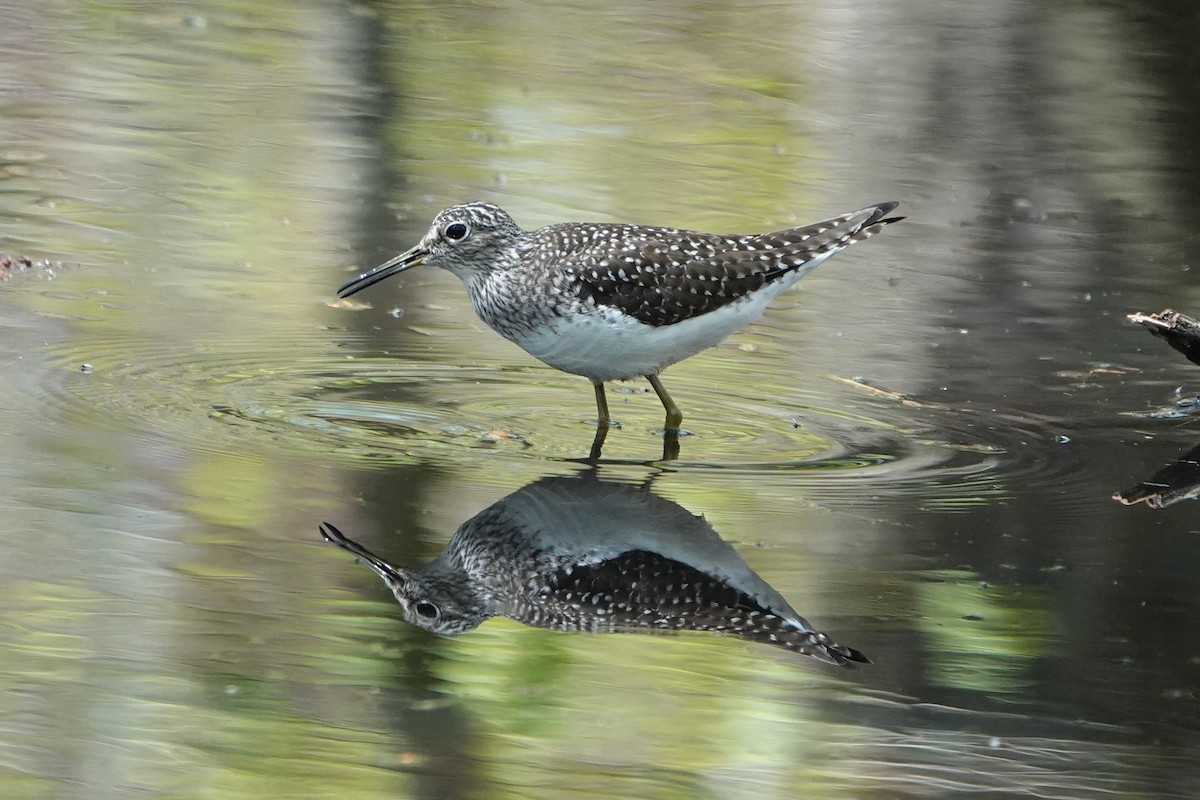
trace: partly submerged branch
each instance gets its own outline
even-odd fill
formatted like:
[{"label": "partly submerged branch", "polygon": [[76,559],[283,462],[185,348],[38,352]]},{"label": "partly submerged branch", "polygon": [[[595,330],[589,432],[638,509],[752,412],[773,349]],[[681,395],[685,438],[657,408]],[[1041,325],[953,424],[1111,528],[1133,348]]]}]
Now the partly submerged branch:
[{"label": "partly submerged branch", "polygon": [[1171,309],[1166,309],[1156,314],[1135,313],[1126,316],[1130,321],[1140,324],[1157,337],[1164,339],[1172,347],[1177,350],[1194,363],[1200,365],[1200,321]]}]

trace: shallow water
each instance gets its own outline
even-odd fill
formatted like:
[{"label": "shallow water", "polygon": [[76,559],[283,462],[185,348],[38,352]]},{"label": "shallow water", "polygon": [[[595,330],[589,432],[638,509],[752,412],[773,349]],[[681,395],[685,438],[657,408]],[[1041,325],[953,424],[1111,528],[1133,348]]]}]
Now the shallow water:
[{"label": "shallow water", "polygon": [[[519,2],[488,5],[0,2],[0,251],[63,263],[0,281],[0,588],[0,784],[9,798],[114,797],[1194,797],[1200,741],[1200,629],[1195,626],[1200,544],[1193,500],[1158,509],[1113,501],[1197,444],[1186,406],[1200,385],[1200,371],[1124,317],[1169,307],[1200,315],[1193,73],[1195,13],[1188,4],[1049,4],[1017,0],[967,10],[959,4],[900,2],[865,13],[855,4],[625,4],[552,10]],[[496,618],[454,639],[415,630],[377,579],[317,533],[326,519],[389,560],[416,566],[436,557],[462,522],[538,479],[584,472],[595,410],[587,381],[546,368],[484,328],[452,274],[423,268],[339,303],[336,286],[416,242],[440,207],[475,198],[499,202],[526,228],[561,220],[620,220],[724,231],[781,229],[894,197],[909,219],[825,264],[748,329],[664,375],[686,418],[678,459],[662,461],[661,406],[643,382],[610,386],[610,405],[623,426],[609,435],[596,474],[604,481],[638,486],[699,516],[803,616],[875,663],[846,671],[728,636],[573,635]]]}]

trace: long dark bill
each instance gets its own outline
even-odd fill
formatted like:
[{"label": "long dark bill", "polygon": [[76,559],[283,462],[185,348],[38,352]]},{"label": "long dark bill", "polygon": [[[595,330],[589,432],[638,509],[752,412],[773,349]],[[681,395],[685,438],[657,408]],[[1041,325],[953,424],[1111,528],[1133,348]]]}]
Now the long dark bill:
[{"label": "long dark bill", "polygon": [[399,255],[342,285],[337,291],[338,297],[343,299],[392,276],[419,264],[426,254],[425,250],[418,246],[411,249]]},{"label": "long dark bill", "polygon": [[328,522],[324,522],[318,527],[325,541],[330,542],[347,551],[366,564],[383,579],[390,586],[402,582],[404,578],[399,570],[376,556],[358,543],[346,537],[339,529]]}]

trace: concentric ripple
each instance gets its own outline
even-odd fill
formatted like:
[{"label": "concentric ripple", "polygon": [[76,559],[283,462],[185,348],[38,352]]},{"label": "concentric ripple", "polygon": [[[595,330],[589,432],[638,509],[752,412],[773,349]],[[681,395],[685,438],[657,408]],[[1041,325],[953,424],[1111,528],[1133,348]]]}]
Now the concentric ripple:
[{"label": "concentric ripple", "polygon": [[[323,327],[297,342],[198,342],[182,353],[143,339],[109,338],[93,349],[73,348],[51,354],[52,376],[42,388],[51,413],[100,416],[125,424],[133,435],[168,441],[180,450],[220,450],[251,459],[271,452],[316,453],[363,467],[414,463],[471,466],[471,459],[513,458],[564,461],[585,458],[595,432],[591,393],[586,381],[539,366],[456,366],[402,358],[348,356],[346,343]],[[678,458],[664,469],[748,474],[781,474],[816,498],[915,495],[926,508],[951,511],[1006,497],[1017,483],[1068,479],[1073,470],[1050,426],[1033,419],[882,400],[828,379],[802,391],[775,387],[730,389],[695,370],[672,374],[669,386],[687,414]],[[623,427],[609,432],[601,463],[653,463],[662,457],[661,408],[654,395],[635,382],[610,386],[610,406]]]}]

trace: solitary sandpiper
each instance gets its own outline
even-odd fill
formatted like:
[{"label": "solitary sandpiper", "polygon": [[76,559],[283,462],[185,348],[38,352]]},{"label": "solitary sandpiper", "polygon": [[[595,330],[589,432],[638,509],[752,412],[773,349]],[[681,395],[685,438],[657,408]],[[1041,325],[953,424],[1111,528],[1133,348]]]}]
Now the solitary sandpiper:
[{"label": "solitary sandpiper", "polygon": [[462,634],[494,616],[505,616],[536,627],[589,632],[712,631],[770,645],[844,667],[870,661],[862,653],[815,629],[700,516],[643,488],[600,480],[591,475],[545,478],[510,494],[461,525],[440,555],[422,568],[407,568],[385,562],[326,522],[320,526],[324,538],[358,557],[384,580],[412,624],[443,635]]},{"label": "solitary sandpiper", "polygon": [[493,329],[552,367],[589,378],[593,384],[601,430],[612,424],[604,391],[604,382],[646,376],[665,408],[665,430],[678,431],[683,416],[658,377],[661,370],[719,342],[757,318],[774,298],[832,255],[903,218],[887,216],[899,203],[888,201],[802,227],[755,235],[723,235],[668,228],[606,223],[562,223],[524,232],[504,210],[490,203],[474,202],[442,210],[418,245],[338,288],[342,299],[420,263],[443,267],[462,279],[477,315]]}]

